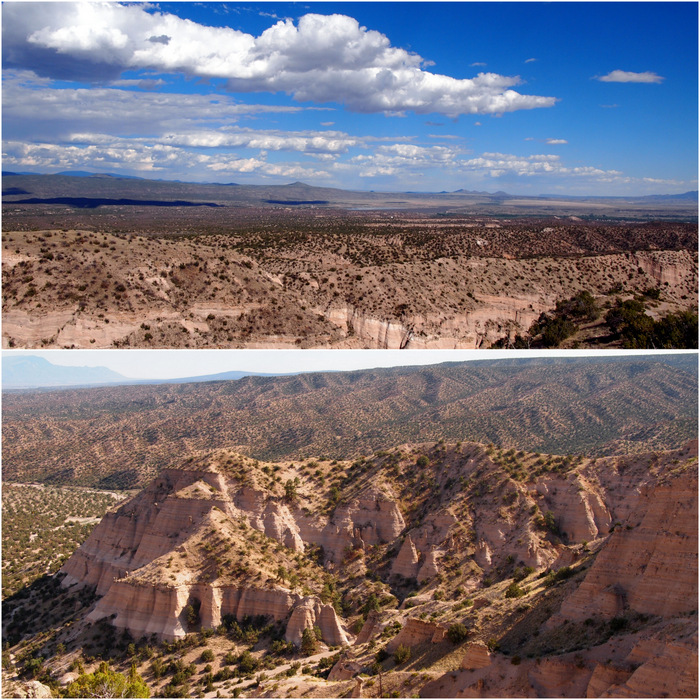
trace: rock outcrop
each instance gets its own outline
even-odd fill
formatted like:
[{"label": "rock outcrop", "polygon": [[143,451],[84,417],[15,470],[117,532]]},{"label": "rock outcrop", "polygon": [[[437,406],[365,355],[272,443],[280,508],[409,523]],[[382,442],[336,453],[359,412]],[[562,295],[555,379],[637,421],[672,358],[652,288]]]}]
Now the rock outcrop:
[{"label": "rock outcrop", "polygon": [[446,630],[443,626],[436,623],[421,620],[414,618],[409,618],[401,630],[387,645],[387,651],[392,652],[396,650],[400,645],[411,647],[427,642],[436,643],[442,642],[445,638]]},{"label": "rock outcrop", "polygon": [[[497,653],[490,653],[482,643],[469,643],[459,671],[447,673],[423,686],[421,697],[559,697],[580,698],[617,697],[621,698],[698,697],[698,663],[696,622],[676,620],[660,626],[647,634],[642,633],[579,651],[537,659],[523,659],[513,664],[513,658]],[[676,641],[667,639],[672,634]]]},{"label": "rock outcrop", "polygon": [[[135,637],[178,638],[201,627],[216,628],[227,618],[266,617],[286,624],[285,640],[300,646],[305,629],[317,629],[327,646],[347,646],[332,678],[346,682],[373,657],[378,643],[390,654],[403,644],[431,657],[456,649],[446,638],[469,635],[459,667],[420,686],[421,696],[611,697],[692,696],[697,692],[698,505],[697,443],[672,452],[593,459],[540,456],[472,445],[449,448],[440,443],[428,449],[404,448],[358,464],[358,482],[335,463],[304,481],[308,468],[263,465],[225,451],[193,456],[179,469],[166,469],[143,492],[108,515],[64,568],[63,586],[94,585],[101,597],[87,617],[92,623],[106,618]],[[337,612],[341,592],[344,608],[367,620],[354,641]],[[344,493],[329,503],[329,493],[336,484],[350,484]],[[511,577],[522,586],[513,601],[509,594]],[[320,495],[314,492],[326,478],[332,483]],[[401,479],[414,483],[402,490]]]},{"label": "rock outcrop", "polygon": [[544,499],[549,509],[560,514],[557,524],[559,530],[569,542],[591,541],[608,533],[612,518],[598,485],[579,476],[575,479],[566,481],[560,478],[541,479],[537,485],[537,491]]},{"label": "rock outcrop", "polygon": [[328,522],[321,527],[308,522],[303,534],[306,540],[322,546],[331,560],[337,563],[341,562],[348,548],[359,548],[392,542],[405,529],[405,523],[395,498],[388,487],[373,486],[365,489],[348,503],[337,508]]},{"label": "rock outcrop", "polygon": [[[183,636],[190,630],[186,617],[186,608],[195,600],[199,605],[199,616],[202,628],[216,628],[221,622],[223,617],[230,614],[239,619],[261,615],[277,620],[283,620],[300,600],[300,596],[283,589],[242,588],[231,586],[216,586],[201,584],[176,586],[158,585],[138,585],[127,578],[114,582],[105,596],[100,599],[88,619],[94,621],[114,615],[113,624],[119,628],[128,629],[134,637],[155,634],[160,638],[171,639]],[[329,630],[329,634],[335,633],[335,629]]]},{"label": "rock outcrop", "polygon": [[405,539],[392,565],[391,571],[392,575],[399,575],[405,578],[416,578],[418,571],[418,566],[420,559],[417,551],[410,534]]},{"label": "rock outcrop", "polygon": [[[197,609],[197,627],[216,628],[228,614],[238,619],[261,616],[288,621],[286,638],[298,644],[305,627],[320,627],[324,641],[331,645],[344,645],[350,641],[333,607],[312,596],[303,597],[282,585],[278,570],[293,567],[280,562],[275,570],[274,562],[258,551],[257,572],[253,555],[242,560],[228,559],[228,565],[212,569],[212,558],[221,563],[232,542],[240,541],[241,529],[264,534],[283,545],[290,556],[306,547],[292,509],[281,499],[271,498],[253,485],[242,485],[215,466],[216,459],[198,468],[166,469],[141,493],[104,518],[84,544],[64,565],[62,586],[94,586],[101,597],[87,618],[93,622],[108,617],[116,627],[129,630],[135,637],[154,634],[165,639],[179,638],[193,629],[187,610]],[[392,536],[402,524],[401,516],[384,493],[374,492],[343,510],[338,518],[352,534],[358,528],[371,542]],[[333,520],[315,533],[320,540],[329,527],[338,529]],[[244,538],[242,549],[253,554]],[[379,515],[371,523],[370,508]]]},{"label": "rock outcrop", "polygon": [[609,618],[622,614],[627,610],[650,615],[673,615],[686,613],[697,609],[698,587],[698,489],[697,472],[684,472],[670,475],[659,485],[642,487],[638,517],[618,526],[578,590],[561,605],[561,616],[571,620],[581,620],[598,615]]},{"label": "rock outcrop", "polygon": [[33,680],[29,681],[5,681],[3,678],[2,687],[2,698],[54,698],[50,687],[38,681]]},{"label": "rock outcrop", "polygon": [[466,647],[466,652],[461,663],[461,669],[474,670],[489,667],[491,663],[491,655],[485,643],[481,642],[470,642]]},{"label": "rock outcrop", "polygon": [[303,600],[294,607],[286,629],[285,638],[298,646],[300,646],[304,629],[312,629],[317,626],[321,631],[322,640],[329,645],[334,646],[349,644],[350,639],[341,626],[333,606],[329,604],[323,604],[316,598],[310,597]]}]

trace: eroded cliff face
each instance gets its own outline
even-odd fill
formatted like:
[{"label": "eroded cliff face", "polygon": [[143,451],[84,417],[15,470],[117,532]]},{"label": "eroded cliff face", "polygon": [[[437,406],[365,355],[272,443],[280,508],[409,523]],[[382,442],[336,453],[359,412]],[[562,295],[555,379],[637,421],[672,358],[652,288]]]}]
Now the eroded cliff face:
[{"label": "eroded cliff face", "polygon": [[[681,310],[697,299],[697,234],[683,229],[669,236],[650,230],[618,232],[546,230],[510,232],[480,228],[479,234],[467,224],[457,240],[446,234],[429,255],[423,246],[406,246],[402,233],[382,251],[391,238],[376,234],[356,240],[364,253],[357,258],[345,238],[338,249],[322,234],[281,255],[265,253],[266,245],[253,245],[246,228],[244,250],[233,251],[230,240],[244,234],[199,237],[195,253],[190,241],[79,230],[11,232],[12,244],[3,256],[3,347],[215,347],[243,345],[248,348],[319,347],[389,348],[485,348],[510,333],[526,331],[542,312],[551,311],[558,299],[565,299],[585,289],[603,300],[614,283],[622,283],[630,293],[661,285],[670,310]],[[107,275],[119,293],[106,295]],[[46,249],[56,247],[56,255],[49,261],[45,256]],[[103,276],[94,276],[94,264],[101,266]]]},{"label": "eroded cliff face", "polygon": [[[620,279],[627,282],[642,273],[648,286],[660,286],[667,290],[684,290],[673,293],[677,302],[697,290],[697,262],[690,251],[650,250],[626,254],[575,257],[557,260],[542,258],[544,263],[559,270],[559,274],[543,273],[537,263],[529,259],[489,258],[458,258],[454,268],[449,267],[450,277],[442,278],[443,271],[439,268],[430,272],[439,280],[437,288],[443,290],[451,284],[456,276],[462,277],[473,290],[472,305],[460,313],[454,313],[448,304],[440,310],[433,305],[423,304],[426,308],[396,317],[392,305],[384,304],[384,313],[358,306],[330,302],[317,291],[323,302],[315,307],[316,311],[340,329],[346,340],[370,348],[393,349],[472,349],[489,346],[510,333],[526,331],[541,314],[552,310],[557,300],[569,297],[585,288],[595,295],[604,295],[610,286],[609,270],[619,271]],[[367,296],[374,298],[371,290]]]},{"label": "eroded cliff face", "polygon": [[340,563],[348,549],[392,542],[406,526],[390,487],[369,486],[324,518],[306,512],[293,500],[273,496],[254,482],[244,484],[218,470],[213,461],[198,468],[165,469],[143,492],[104,518],[85,543],[63,566],[63,586],[94,586],[101,597],[88,619],[112,618],[113,624],[138,636],[154,634],[169,640],[189,632],[185,610],[195,602],[198,608],[201,627],[217,627],[227,614],[239,619],[261,615],[288,622],[286,637],[298,645],[305,627],[319,627],[327,644],[347,644],[352,638],[343,627],[332,605],[324,604],[315,595],[302,596],[287,588],[278,568],[293,570],[294,562],[260,562],[257,569],[248,558],[235,564],[244,574],[235,583],[224,566],[213,572],[210,560],[212,533],[231,542],[241,542],[240,524],[281,544],[290,557],[312,545],[321,546],[328,564]]},{"label": "eroded cliff face", "polygon": [[698,587],[698,482],[696,473],[668,474],[660,484],[642,486],[638,507],[626,522],[617,525],[606,546],[598,556],[590,571],[577,591],[562,604],[561,615],[565,619],[579,621],[595,615],[611,618],[628,610],[643,614],[667,616],[687,613],[697,609]]},{"label": "eroded cliff face", "polygon": [[[292,570],[289,558],[305,546],[292,512],[286,503],[271,498],[253,486],[243,486],[210,466],[200,469],[166,469],[143,492],[114,512],[108,514],[85,543],[63,566],[63,586],[82,585],[95,586],[102,597],[88,617],[91,622],[110,617],[114,626],[128,630],[136,637],[154,634],[167,640],[183,636],[192,628],[186,611],[194,605],[198,613],[198,626],[216,628],[227,614],[239,618],[262,616],[285,621],[290,615],[287,637],[298,643],[304,628],[299,626],[299,609],[309,610],[303,622],[320,628],[328,644],[344,644],[350,640],[332,606],[324,604],[314,595],[302,596],[286,587],[275,567]],[[249,550],[247,532],[262,533],[283,545],[289,557],[267,557],[263,551],[245,551],[245,559],[231,559],[212,568],[212,557],[221,562],[222,553],[238,543]]]},{"label": "eroded cliff face", "polygon": [[421,697],[554,697],[587,698],[612,697],[622,698],[697,697],[698,681],[697,621],[683,620],[658,624],[647,632],[630,635],[584,650],[536,659],[523,659],[514,664],[512,658],[496,652],[489,652],[485,644],[479,642],[469,643],[460,669],[445,674],[422,688]]},{"label": "eroded cliff face", "polygon": [[[323,582],[361,580],[379,595],[396,594],[394,618],[402,627],[386,649],[444,644],[449,624],[464,615],[466,595],[472,611],[480,611],[461,668],[425,686],[426,696],[560,695],[565,696],[636,695],[646,688],[685,695],[697,680],[697,629],[693,619],[697,606],[697,442],[672,452],[596,459],[525,454],[470,443],[451,446],[440,444],[406,447],[349,465],[327,466],[325,474],[312,475],[305,465],[263,465],[225,450],[190,457],[179,469],[166,469],[138,496],[107,515],[80,550],[65,564],[63,586],[94,585],[101,597],[88,617],[91,622],[107,618],[136,637],[154,635],[171,640],[200,627],[215,628],[229,615],[239,619],[261,615],[286,623],[286,639],[299,646],[304,629],[318,627],[327,645],[349,645],[360,654],[372,640],[381,639],[388,620],[366,608],[367,620],[355,640],[331,603]],[[504,596],[509,576],[531,566],[527,587],[541,590],[547,612],[527,634],[554,639],[561,628],[585,636],[591,624],[603,628],[616,618],[645,615],[651,623],[573,654],[565,644],[539,658],[524,658],[517,664],[477,635],[491,616],[512,604]],[[546,574],[571,564],[574,574],[563,597],[546,597]],[[341,487],[331,503],[320,484],[331,475]],[[411,609],[426,604],[437,606],[435,621]],[[522,609],[537,618],[540,603],[534,597]],[[510,646],[524,643],[506,634]]]},{"label": "eroded cliff face", "polygon": [[[628,494],[623,500],[626,519],[616,523],[584,579],[564,599],[559,610],[534,633],[543,635],[565,627],[572,637],[613,621],[613,629],[622,630],[605,643],[584,645],[575,652],[555,653],[539,658],[520,658],[489,650],[483,642],[469,642],[460,670],[443,675],[423,688],[422,697],[698,697],[698,636],[697,617],[698,581],[698,470],[687,465],[669,469],[658,481],[640,484],[633,508]],[[596,534],[595,507],[591,507],[590,495],[583,494],[563,521],[571,538]],[[652,621],[637,631],[624,632],[629,620]],[[597,506],[603,524],[608,520],[607,509]],[[553,483],[541,485],[552,493]],[[693,453],[695,446],[690,444],[686,450]],[[558,489],[559,497],[567,491]]]}]

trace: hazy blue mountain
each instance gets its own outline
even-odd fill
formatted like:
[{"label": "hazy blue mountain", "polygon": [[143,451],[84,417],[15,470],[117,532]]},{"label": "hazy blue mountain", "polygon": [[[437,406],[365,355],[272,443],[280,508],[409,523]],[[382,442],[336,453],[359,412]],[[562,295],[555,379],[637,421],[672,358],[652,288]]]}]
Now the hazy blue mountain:
[{"label": "hazy blue mountain", "polygon": [[42,357],[27,355],[3,357],[2,362],[2,390],[11,389],[49,387],[80,386],[87,386],[129,383],[129,379],[118,373],[104,367],[76,367],[55,365]]},{"label": "hazy blue mountain", "polygon": [[263,373],[235,370],[206,375],[168,379],[135,379],[127,377],[105,367],[76,367],[55,365],[42,357],[27,355],[20,356],[4,356],[2,360],[2,390],[36,389],[87,386],[141,384],[173,384],[236,380],[251,376],[287,376],[295,372]]}]

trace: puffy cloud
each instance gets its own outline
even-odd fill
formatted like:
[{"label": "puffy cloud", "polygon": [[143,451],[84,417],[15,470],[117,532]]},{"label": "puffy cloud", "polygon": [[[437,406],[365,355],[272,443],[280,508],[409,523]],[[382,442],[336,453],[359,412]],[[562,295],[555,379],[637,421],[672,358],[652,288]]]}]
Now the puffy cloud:
[{"label": "puffy cloud", "polygon": [[221,175],[250,174],[257,178],[271,177],[316,180],[331,177],[327,171],[293,162],[271,163],[264,156],[244,158],[216,151],[209,154],[194,153],[186,149],[162,144],[148,144],[137,140],[133,141],[106,138],[97,143],[73,145],[8,141],[3,144],[3,162],[6,167],[31,168],[53,172],[68,169],[81,169],[90,168],[98,171],[137,172],[146,176],[167,172],[169,176],[176,177],[178,173],[190,175],[196,171],[200,179],[207,171]]},{"label": "puffy cloud", "polygon": [[557,145],[568,144],[568,141],[566,139],[556,138],[549,138],[545,140],[545,143],[549,145]]},{"label": "puffy cloud", "polygon": [[160,140],[165,143],[192,148],[245,148],[275,151],[292,151],[304,153],[346,153],[350,148],[364,145],[366,140],[336,131],[312,132],[296,132],[266,131],[247,129],[223,129],[215,131],[210,130],[185,133],[165,134]]},{"label": "puffy cloud", "polygon": [[208,78],[226,78],[230,91],[285,91],[301,101],[338,102],[357,112],[438,112],[453,116],[461,114],[499,114],[516,110],[554,106],[556,98],[521,94],[512,89],[521,79],[483,72],[470,79],[457,79],[424,70],[429,63],[416,54],[392,46],[384,34],[361,26],[352,16],[307,14],[297,21],[280,20],[257,37],[228,27],[209,27],[143,6],[92,2],[62,3],[6,3],[3,9],[3,61],[7,67],[30,68],[42,76],[98,82],[118,79],[123,70],[151,70]]},{"label": "puffy cloud", "polygon": [[114,146],[109,144],[71,145],[9,141],[3,143],[3,162],[8,166],[19,166],[51,171],[66,169],[90,167],[101,170],[121,170],[125,172],[134,171],[147,173],[160,171],[168,167],[172,167],[179,154],[176,150],[158,144],[149,146],[145,145],[120,145]]},{"label": "puffy cloud", "polygon": [[649,71],[643,72],[634,72],[619,70],[612,70],[609,74],[602,76],[597,76],[597,80],[604,82],[639,83],[661,83],[665,78]]},{"label": "puffy cloud", "polygon": [[454,166],[461,149],[456,147],[444,146],[421,146],[413,144],[393,144],[384,146],[379,146],[369,155],[359,155],[351,158],[349,162],[360,166],[359,175],[363,177],[373,177],[399,174],[400,173],[417,172],[421,173],[432,168],[448,169]]},{"label": "puffy cloud", "polygon": [[480,156],[463,161],[461,165],[467,171],[482,171],[493,177],[500,177],[508,173],[520,176],[531,176],[546,173],[553,173],[561,168],[558,156],[548,155],[519,156],[508,154],[486,152]]},{"label": "puffy cloud", "polygon": [[498,185],[521,189],[526,181],[554,188],[567,181],[567,189],[578,188],[586,194],[595,186],[641,189],[692,187],[695,183],[654,178],[632,178],[617,170],[606,170],[592,166],[568,167],[557,154],[541,154],[526,156],[494,152],[486,152],[468,158],[463,150],[455,146],[424,146],[406,143],[382,144],[359,155],[325,152],[313,154],[314,163],[293,160],[271,162],[265,149],[254,155],[243,155],[235,149],[228,151],[215,147],[207,148],[199,144],[193,149],[184,138],[161,142],[91,134],[75,134],[74,142],[62,144],[9,140],[3,143],[3,165],[9,169],[34,169],[46,172],[74,169],[131,173],[189,180],[224,180],[233,178],[256,182],[263,180],[295,180],[331,184],[336,176],[362,178],[390,178],[399,189],[406,189],[406,182],[418,182],[422,179],[444,182],[445,177],[466,180],[474,186],[489,187],[493,180],[499,180]]},{"label": "puffy cloud", "polygon": [[47,138],[49,134],[60,140],[75,132],[143,133],[145,129],[152,135],[171,130],[190,129],[195,125],[215,126],[238,121],[243,117],[265,113],[292,113],[302,111],[303,107],[247,104],[238,103],[229,96],[189,94],[139,92],[106,87],[84,88],[52,88],[32,73],[5,71],[3,83],[3,125],[5,133],[16,137],[21,136]]},{"label": "puffy cloud", "polygon": [[586,179],[593,183],[629,183],[635,181],[617,170],[605,170],[591,166],[568,167],[561,162],[560,156],[552,154],[540,154],[528,156],[519,156],[511,154],[495,153],[483,153],[481,156],[463,161],[461,166],[467,171],[479,171],[492,177],[497,178],[509,175],[519,177],[531,177],[544,175],[562,178]]},{"label": "puffy cloud", "polygon": [[316,156],[329,155],[334,156],[344,154],[354,148],[368,148],[375,143],[388,140],[395,141],[406,141],[410,137],[373,137],[369,136],[357,137],[338,131],[302,131],[260,130],[236,127],[222,127],[218,129],[195,129],[164,133],[158,136],[142,137],[121,137],[108,134],[86,131],[76,131],[67,136],[65,142],[75,144],[113,144],[129,145],[158,144],[174,148],[197,149],[238,150],[243,148],[265,151],[286,151]]}]

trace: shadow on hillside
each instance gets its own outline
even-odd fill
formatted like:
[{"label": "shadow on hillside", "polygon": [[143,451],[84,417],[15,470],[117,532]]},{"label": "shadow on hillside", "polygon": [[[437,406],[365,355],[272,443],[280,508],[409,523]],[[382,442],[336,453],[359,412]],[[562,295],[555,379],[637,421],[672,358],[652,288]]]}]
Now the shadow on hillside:
[{"label": "shadow on hillside", "polygon": [[32,194],[26,190],[22,188],[14,187],[10,187],[2,191],[2,196],[23,195]]},{"label": "shadow on hillside", "polygon": [[59,204],[81,209],[93,209],[102,206],[145,206],[168,207],[209,207],[213,208],[224,207],[225,205],[209,202],[194,202],[182,200],[169,201],[163,200],[146,200],[122,198],[122,199],[75,197],[56,197],[54,198],[32,198],[20,200],[15,200],[10,204]]},{"label": "shadow on hillside", "polygon": [[60,586],[63,574],[43,575],[2,602],[2,643],[9,642],[10,646],[17,644],[23,638],[30,637],[48,630],[55,629],[92,604],[96,598],[93,587],[84,587],[78,590],[71,588],[65,589]]}]

